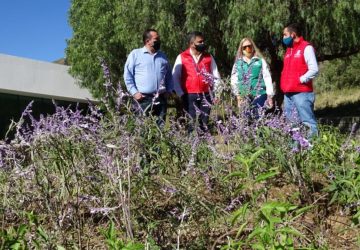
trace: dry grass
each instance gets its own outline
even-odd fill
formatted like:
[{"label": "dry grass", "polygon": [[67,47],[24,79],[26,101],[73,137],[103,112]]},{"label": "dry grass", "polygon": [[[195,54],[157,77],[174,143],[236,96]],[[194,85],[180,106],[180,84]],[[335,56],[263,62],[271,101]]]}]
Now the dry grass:
[{"label": "dry grass", "polygon": [[360,88],[351,88],[347,89],[344,89],[326,92],[320,93],[316,95],[315,109],[318,110],[328,108],[334,108],[342,105],[351,104],[355,103],[360,101]]}]

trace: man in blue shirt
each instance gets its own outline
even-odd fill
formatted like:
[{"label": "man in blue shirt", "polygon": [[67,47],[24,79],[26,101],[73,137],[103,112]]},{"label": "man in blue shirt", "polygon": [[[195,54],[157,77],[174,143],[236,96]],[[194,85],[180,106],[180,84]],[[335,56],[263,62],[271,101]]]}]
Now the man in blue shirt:
[{"label": "man in blue shirt", "polygon": [[147,115],[151,114],[157,116],[159,126],[164,124],[167,108],[167,98],[173,90],[173,84],[171,67],[166,56],[160,49],[160,37],[155,29],[147,29],[143,34],[143,39],[144,47],[132,50],[129,55],[125,64],[124,73],[124,80],[128,91],[139,104],[143,112]]}]

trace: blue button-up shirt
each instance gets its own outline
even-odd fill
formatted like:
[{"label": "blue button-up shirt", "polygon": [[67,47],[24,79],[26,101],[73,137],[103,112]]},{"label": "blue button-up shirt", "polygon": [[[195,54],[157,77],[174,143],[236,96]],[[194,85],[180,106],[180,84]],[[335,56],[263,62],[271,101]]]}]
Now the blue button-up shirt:
[{"label": "blue button-up shirt", "polygon": [[149,53],[146,47],[133,50],[129,55],[125,64],[124,73],[124,79],[127,89],[132,96],[137,92],[148,94],[169,92],[173,92],[173,82],[172,78],[171,67],[166,56],[163,52],[159,51],[154,54]]}]

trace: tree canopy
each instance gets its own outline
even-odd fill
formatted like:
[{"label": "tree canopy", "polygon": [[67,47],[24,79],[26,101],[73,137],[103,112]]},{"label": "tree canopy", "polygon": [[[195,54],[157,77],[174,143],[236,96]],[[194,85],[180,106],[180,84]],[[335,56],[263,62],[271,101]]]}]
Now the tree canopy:
[{"label": "tree canopy", "polygon": [[205,35],[210,51],[214,56],[223,76],[227,76],[230,71],[239,42],[244,37],[251,36],[267,58],[270,64],[274,80],[278,82],[284,48],[281,42],[283,29],[286,24],[296,22],[302,25],[304,32],[304,37],[314,45],[319,61],[336,59],[358,53],[360,46],[360,0],[334,0],[318,1],[294,0],[149,0],[72,0],[71,8],[69,12],[69,22],[73,29],[73,36],[68,42],[66,54],[68,63],[72,66],[70,73],[79,80],[82,86],[89,88],[96,98],[103,95],[102,85],[103,79],[99,58],[104,59],[108,64],[112,73],[113,82],[121,81],[123,68],[127,55],[131,50],[142,46],[142,32],[147,28],[154,28],[158,30],[162,40],[162,49],[173,63],[177,54],[186,48],[185,37],[188,32],[195,30],[202,31]]}]

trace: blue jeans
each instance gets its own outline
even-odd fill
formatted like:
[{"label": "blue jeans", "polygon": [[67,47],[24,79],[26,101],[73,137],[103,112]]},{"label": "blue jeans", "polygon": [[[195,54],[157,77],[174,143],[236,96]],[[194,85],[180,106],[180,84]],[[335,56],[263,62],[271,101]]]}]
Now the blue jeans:
[{"label": "blue jeans", "polygon": [[292,122],[297,122],[297,119],[300,119],[301,122],[308,127],[309,127],[310,131],[308,135],[308,139],[318,136],[318,132],[317,123],[314,113],[314,108],[315,96],[313,92],[297,92],[295,93],[285,93],[284,98],[284,104],[285,114],[287,118]]}]

